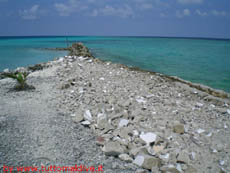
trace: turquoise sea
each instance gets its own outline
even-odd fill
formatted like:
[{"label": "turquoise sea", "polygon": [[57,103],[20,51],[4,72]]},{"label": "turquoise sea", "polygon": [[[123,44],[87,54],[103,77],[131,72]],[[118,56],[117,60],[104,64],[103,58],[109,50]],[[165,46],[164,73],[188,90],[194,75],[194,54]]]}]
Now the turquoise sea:
[{"label": "turquoise sea", "polygon": [[192,82],[201,83],[212,87],[230,92],[230,40],[216,39],[188,38],[172,38],[150,37],[106,37],[84,36],[73,36],[69,37],[0,37],[0,71],[6,68],[13,69],[20,66],[25,66],[48,61],[56,57],[62,56],[67,54],[67,52],[52,51],[41,49],[45,48],[65,47],[76,41],[80,41],[90,48],[95,57],[102,59],[137,67],[151,71],[157,72],[173,76],[177,76],[181,78]]}]

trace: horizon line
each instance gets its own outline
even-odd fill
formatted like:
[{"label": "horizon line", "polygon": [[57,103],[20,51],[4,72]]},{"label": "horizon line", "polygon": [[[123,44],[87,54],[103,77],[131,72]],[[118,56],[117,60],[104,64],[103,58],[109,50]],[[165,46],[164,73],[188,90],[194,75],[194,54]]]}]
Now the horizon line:
[{"label": "horizon line", "polygon": [[25,36],[21,35],[4,36],[2,36],[0,34],[0,38],[9,37],[7,38],[14,37],[19,37],[17,38],[24,37],[144,37],[148,38],[146,37],[153,38],[179,38],[184,39],[182,38],[187,39],[204,39],[221,40],[230,40],[230,38],[216,37],[200,37],[196,36],[192,37],[188,36],[153,36],[131,35],[23,35]]}]

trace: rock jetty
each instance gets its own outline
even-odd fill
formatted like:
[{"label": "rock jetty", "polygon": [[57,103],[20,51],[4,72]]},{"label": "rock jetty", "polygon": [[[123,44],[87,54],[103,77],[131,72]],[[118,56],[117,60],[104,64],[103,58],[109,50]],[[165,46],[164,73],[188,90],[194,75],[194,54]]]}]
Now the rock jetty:
[{"label": "rock jetty", "polygon": [[70,56],[58,59],[56,63],[60,64],[57,74],[60,81],[60,89],[62,96],[58,109],[65,109],[70,115],[74,114],[73,121],[91,129],[97,137],[97,143],[107,156],[117,157],[127,163],[126,170],[134,164],[140,167],[137,172],[151,171],[156,172],[230,172],[230,133],[229,94],[211,89],[201,89],[191,84],[174,77],[168,77],[160,74],[131,69],[125,66],[101,61],[92,57],[87,48],[80,44],[75,44]]},{"label": "rock jetty", "polygon": [[[90,129],[95,136],[96,143],[108,158],[114,158],[113,170],[132,170],[137,173],[151,172],[192,173],[203,173],[230,172],[230,103],[229,94],[224,92],[196,85],[175,77],[171,77],[160,74],[127,67],[123,65],[102,61],[93,57],[89,50],[81,43],[75,43],[72,47],[68,56],[62,57],[45,64],[43,70],[54,67],[55,75],[59,82],[57,87],[59,91],[57,98],[59,102],[55,107],[62,111],[71,118],[73,122],[80,124],[86,129]],[[116,160],[117,158],[121,160],[123,164],[118,164]]]}]

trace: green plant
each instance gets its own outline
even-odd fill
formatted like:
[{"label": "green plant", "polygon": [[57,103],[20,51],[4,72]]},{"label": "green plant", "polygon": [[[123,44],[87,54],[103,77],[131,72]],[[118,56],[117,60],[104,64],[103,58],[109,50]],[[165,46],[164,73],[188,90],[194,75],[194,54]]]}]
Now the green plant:
[{"label": "green plant", "polygon": [[12,73],[14,72],[10,72],[8,73],[3,73],[3,76],[14,79],[19,83],[15,86],[16,91],[17,90],[23,90],[30,89],[34,89],[34,87],[29,85],[26,83],[27,77],[30,74],[26,72],[18,72]]}]

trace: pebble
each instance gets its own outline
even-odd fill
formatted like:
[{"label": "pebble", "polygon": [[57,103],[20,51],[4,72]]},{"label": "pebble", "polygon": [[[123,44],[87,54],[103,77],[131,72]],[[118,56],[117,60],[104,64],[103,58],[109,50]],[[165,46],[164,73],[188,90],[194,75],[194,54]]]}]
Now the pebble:
[{"label": "pebble", "polygon": [[128,125],[129,121],[130,120],[125,119],[121,119],[118,126],[120,128]]},{"label": "pebble", "polygon": [[92,116],[90,110],[86,110],[84,114],[84,119],[90,121],[92,121]]},{"label": "pebble", "polygon": [[204,133],[206,131],[203,129],[198,129],[197,132],[199,134]]},{"label": "pebble", "polygon": [[200,108],[203,107],[204,104],[198,102],[197,101],[196,106]]},{"label": "pebble", "polygon": [[133,159],[127,154],[120,154],[119,157],[120,159],[126,162],[131,163],[133,162]]},{"label": "pebble", "polygon": [[230,116],[230,110],[228,109],[226,111]]},{"label": "pebble", "polygon": [[87,126],[91,124],[91,122],[87,120],[82,122],[81,123],[81,124]]},{"label": "pebble", "polygon": [[149,132],[147,133],[142,133],[140,136],[140,138],[144,141],[145,141],[146,144],[149,145],[154,142],[155,142],[157,135],[154,133]]},{"label": "pebble", "polygon": [[173,130],[174,132],[179,134],[183,134],[185,131],[184,125],[180,124],[176,124],[178,125],[173,126]]},{"label": "pebble", "polygon": [[116,141],[115,142],[113,141],[109,141],[111,142],[107,142],[102,149],[105,153],[105,155],[110,156],[119,156],[119,155],[124,153],[125,151],[124,147],[120,145],[120,143]]}]

